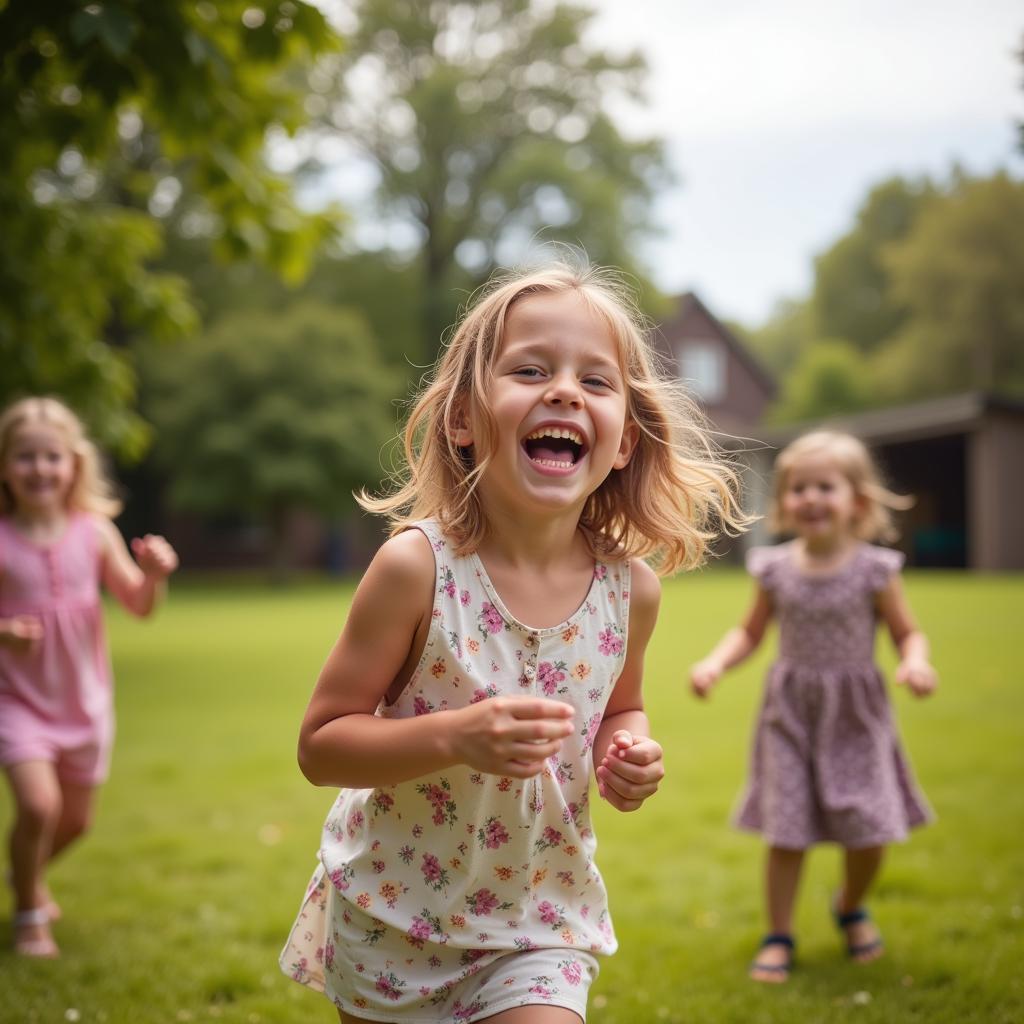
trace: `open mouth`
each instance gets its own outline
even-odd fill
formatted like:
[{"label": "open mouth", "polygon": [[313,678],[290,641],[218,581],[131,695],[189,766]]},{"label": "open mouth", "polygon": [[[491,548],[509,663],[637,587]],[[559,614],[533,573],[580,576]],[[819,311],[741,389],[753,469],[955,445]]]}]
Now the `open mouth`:
[{"label": "open mouth", "polygon": [[555,468],[567,468],[576,464],[585,452],[584,437],[577,431],[571,428],[549,426],[538,428],[524,438],[523,447],[531,461],[538,464]]}]

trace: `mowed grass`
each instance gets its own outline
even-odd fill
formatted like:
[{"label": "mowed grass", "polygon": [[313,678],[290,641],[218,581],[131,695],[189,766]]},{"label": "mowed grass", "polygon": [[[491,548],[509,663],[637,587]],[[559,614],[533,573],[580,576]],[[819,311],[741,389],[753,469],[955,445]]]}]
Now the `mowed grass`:
[{"label": "mowed grass", "polygon": [[[906,585],[915,611],[931,637],[943,684],[936,698],[919,703],[900,690],[893,695],[904,738],[940,821],[893,850],[871,905],[889,944],[886,959],[864,968],[845,961],[826,908],[839,870],[834,848],[813,851],[798,907],[799,967],[786,987],[770,988],[746,982],[744,970],[761,933],[761,844],[726,824],[744,773],[752,723],[773,639],[753,662],[732,674],[707,705],[688,696],[685,668],[738,618],[749,596],[744,575],[721,568],[666,583],[661,619],[648,658],[646,692],[654,731],[665,747],[668,775],[661,791],[639,814],[622,815],[603,805],[595,811],[601,865],[610,891],[621,951],[605,962],[591,998],[591,1024],[654,1022],[1014,1022],[1024,1019],[1024,795],[1024,691],[1021,686],[1024,578],[929,573],[909,574]],[[119,730],[112,779],[102,792],[94,833],[53,870],[51,882],[66,914],[55,930],[65,955],[54,963],[13,958],[7,914],[0,926],[0,1022],[221,1022],[289,1024],[336,1020],[327,1001],[281,976],[275,962],[314,863],[320,825],[334,794],[308,786],[295,767],[296,730],[317,671],[344,618],[353,584],[321,582],[275,590],[183,578],[154,622],[138,623],[112,608],[108,620],[115,660]],[[6,790],[0,798],[0,827],[8,828],[12,809]],[[884,666],[894,664],[886,641],[879,641]]]}]

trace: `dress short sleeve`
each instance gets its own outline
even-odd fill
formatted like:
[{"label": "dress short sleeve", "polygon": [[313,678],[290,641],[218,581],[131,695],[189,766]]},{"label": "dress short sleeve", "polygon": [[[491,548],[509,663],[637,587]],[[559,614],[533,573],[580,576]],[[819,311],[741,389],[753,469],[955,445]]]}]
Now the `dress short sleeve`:
[{"label": "dress short sleeve", "polygon": [[904,553],[896,550],[874,546],[869,546],[868,577],[871,592],[879,592],[887,586],[891,578],[901,570],[905,561]]},{"label": "dress short sleeve", "polygon": [[745,555],[745,563],[748,573],[766,590],[772,590],[776,582],[776,572],[780,559],[785,554],[780,546],[761,546],[749,549]]}]

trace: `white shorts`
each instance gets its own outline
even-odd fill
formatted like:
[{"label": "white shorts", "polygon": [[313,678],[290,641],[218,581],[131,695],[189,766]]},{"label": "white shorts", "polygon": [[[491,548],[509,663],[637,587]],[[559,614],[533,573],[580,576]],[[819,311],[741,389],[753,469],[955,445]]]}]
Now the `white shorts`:
[{"label": "white shorts", "polygon": [[323,875],[315,879],[279,961],[283,971],[296,981],[322,992],[341,1010],[356,1018],[400,1024],[436,1024],[441,1021],[467,1024],[512,1008],[533,1005],[552,1005],[570,1009],[585,1022],[588,990],[600,971],[596,957],[589,952],[572,948],[538,948],[526,950],[470,950],[436,945],[425,973],[413,969],[408,958],[409,946],[404,932],[395,932],[342,898]]}]

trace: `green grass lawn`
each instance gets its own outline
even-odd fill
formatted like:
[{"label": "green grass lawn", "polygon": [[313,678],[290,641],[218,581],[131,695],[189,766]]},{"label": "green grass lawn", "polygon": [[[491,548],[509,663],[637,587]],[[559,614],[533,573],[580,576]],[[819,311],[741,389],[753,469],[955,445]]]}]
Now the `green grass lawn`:
[{"label": "green grass lawn", "polygon": [[[610,890],[621,950],[605,964],[591,997],[591,1024],[654,1022],[1017,1022],[1024,1019],[1024,696],[1020,634],[1024,629],[1024,578],[910,573],[906,586],[916,613],[930,635],[943,683],[936,698],[919,703],[900,690],[894,698],[906,743],[940,821],[892,851],[872,905],[888,942],[888,957],[865,968],[845,962],[826,909],[839,867],[834,848],[812,854],[799,905],[800,966],[787,986],[771,989],[745,981],[745,966],[761,933],[761,843],[728,827],[727,818],[744,775],[748,740],[769,650],[730,676],[706,706],[688,697],[685,669],[742,613],[749,585],[739,572],[721,569],[669,582],[647,667],[648,706],[656,735],[665,746],[668,775],[659,795],[637,815],[598,808],[599,859]],[[308,786],[294,764],[295,735],[314,677],[342,622],[352,586],[319,582],[276,591],[182,579],[155,621],[139,624],[112,608],[109,621],[118,685],[119,734],[111,780],[102,793],[95,831],[52,872],[53,887],[66,912],[56,931],[65,956],[54,963],[14,959],[6,915],[0,925],[0,1022],[223,1022],[289,1024],[337,1020],[326,1000],[286,980],[275,962],[314,863],[320,825],[334,794]],[[6,832],[12,812],[6,789],[0,799],[0,825]]]}]

